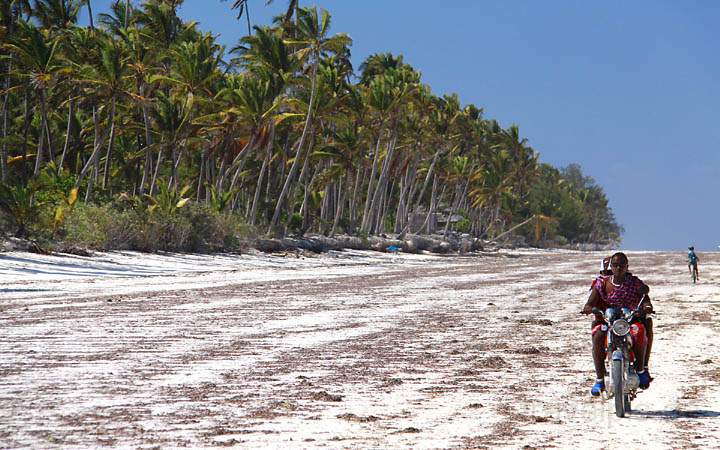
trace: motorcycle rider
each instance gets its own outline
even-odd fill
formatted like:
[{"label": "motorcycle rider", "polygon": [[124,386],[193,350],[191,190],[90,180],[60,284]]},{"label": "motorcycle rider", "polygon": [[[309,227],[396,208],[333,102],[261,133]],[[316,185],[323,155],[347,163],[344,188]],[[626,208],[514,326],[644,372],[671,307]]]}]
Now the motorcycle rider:
[{"label": "motorcycle rider", "polygon": [[[645,316],[641,320],[645,328],[646,340],[647,342],[645,354],[645,368],[648,373],[649,374],[649,362],[653,341],[654,334],[653,331],[653,319],[649,316]],[[599,275],[604,276],[612,275],[612,271],[610,267],[611,257],[607,256],[602,259]],[[598,325],[602,324],[603,320],[594,319],[590,328],[593,329]],[[596,282],[602,282],[601,277],[596,277],[591,284],[590,290],[592,291]],[[628,270],[625,273],[627,277],[633,274]],[[650,382],[653,381],[653,377],[649,375]],[[608,305],[604,305],[603,310]],[[649,302],[649,296],[647,296],[648,300]]]},{"label": "motorcycle rider", "polygon": [[[621,308],[625,307],[635,309],[649,289],[640,279],[628,272],[628,258],[623,252],[613,254],[610,260],[610,269],[613,275],[601,275],[593,282],[589,298],[582,310],[582,314],[591,314],[593,306],[603,309],[609,307]],[[593,356],[597,379],[591,390],[592,396],[598,396],[605,388],[604,382],[605,372],[605,351],[607,327],[604,321],[596,320],[593,324],[592,332]],[[647,389],[652,381],[645,367],[646,361],[645,355],[647,347],[645,327],[641,323],[633,329],[633,350],[635,357],[635,369],[640,381],[640,388]],[[653,310],[649,297],[645,296],[643,311],[650,314]]]}]

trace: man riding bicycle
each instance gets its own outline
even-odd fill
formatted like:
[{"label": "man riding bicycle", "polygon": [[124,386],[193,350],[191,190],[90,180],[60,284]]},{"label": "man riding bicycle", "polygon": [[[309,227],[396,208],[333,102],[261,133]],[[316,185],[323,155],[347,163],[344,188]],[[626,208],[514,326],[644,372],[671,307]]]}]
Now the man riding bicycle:
[{"label": "man riding bicycle", "polygon": [[688,249],[688,268],[690,272],[694,277],[695,280],[699,279],[698,268],[697,264],[699,260],[697,256],[694,251],[694,246],[690,246]]}]

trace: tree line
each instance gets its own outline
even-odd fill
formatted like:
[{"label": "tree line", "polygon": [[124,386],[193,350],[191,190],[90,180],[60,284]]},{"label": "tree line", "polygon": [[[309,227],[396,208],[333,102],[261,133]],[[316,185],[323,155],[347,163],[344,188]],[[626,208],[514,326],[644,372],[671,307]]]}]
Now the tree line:
[{"label": "tree line", "polygon": [[[351,38],[343,33],[331,33],[331,13],[291,1],[287,12],[267,26],[253,26],[234,48],[225,49],[212,34],[178,17],[179,0],[116,1],[108,12],[93,16],[91,0],[15,0],[3,2],[0,12],[1,115],[0,202],[4,229],[22,236],[42,229],[61,235],[67,219],[81,206],[104,205],[116,209],[172,216],[190,205],[237,218],[260,234],[283,236],[289,233],[353,234],[358,235],[462,232],[489,239],[531,218],[534,225],[517,229],[533,241],[602,242],[618,240],[622,230],[615,220],[603,190],[576,165],[558,169],[542,162],[515,125],[504,128],[474,104],[462,104],[457,94],[436,95],[401,54],[379,53],[368,56],[356,70],[351,63]],[[89,26],[78,26],[78,16],[85,10],[90,18]],[[246,1],[230,4],[242,14]]]}]

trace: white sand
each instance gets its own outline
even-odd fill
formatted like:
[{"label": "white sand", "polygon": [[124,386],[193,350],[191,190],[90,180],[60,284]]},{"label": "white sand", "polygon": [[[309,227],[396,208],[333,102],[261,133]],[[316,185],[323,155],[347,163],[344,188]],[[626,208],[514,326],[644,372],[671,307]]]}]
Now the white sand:
[{"label": "white sand", "polygon": [[[466,447],[653,448],[718,447],[720,432],[720,355],[717,323],[720,259],[716,254],[704,254],[699,285],[691,285],[680,255],[646,252],[630,253],[631,269],[650,284],[658,313],[651,370],[656,380],[649,391],[640,393],[628,418],[616,419],[608,402],[588,397],[593,375],[589,349],[588,319],[577,314],[602,254],[524,250],[474,258],[398,255],[353,251],[310,257],[255,255],[150,255],[134,253],[107,253],[91,258],[10,253],[0,254],[0,448],[95,447],[106,445],[122,448],[213,447],[223,443],[254,448],[445,448]],[[341,402],[322,400],[321,392],[342,396]],[[537,319],[550,319],[552,326],[538,324]]]}]

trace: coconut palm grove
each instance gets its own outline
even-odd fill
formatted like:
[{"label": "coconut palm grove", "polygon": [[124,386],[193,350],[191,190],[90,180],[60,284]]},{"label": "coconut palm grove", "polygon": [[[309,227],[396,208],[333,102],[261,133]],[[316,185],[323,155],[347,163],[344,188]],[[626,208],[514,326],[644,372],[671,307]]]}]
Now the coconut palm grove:
[{"label": "coconut palm grove", "polygon": [[[435,93],[423,80],[419,69],[380,48],[356,67],[351,64],[352,37],[331,29],[331,13],[296,0],[288,2],[287,12],[268,25],[251,25],[242,0],[222,4],[248,28],[233,49],[219,45],[212,33],[177,16],[181,0],[116,1],[110,11],[93,11],[91,0],[11,0],[2,2],[0,36],[1,149],[0,232],[53,246],[76,245],[99,249],[202,251],[233,251],[247,238],[312,234],[356,236],[463,233],[490,240],[510,230],[529,244],[555,245],[617,242],[621,234],[602,188],[576,165],[560,168],[545,164],[515,124],[505,128],[484,113],[482,105],[464,104],[456,93]],[[90,18],[88,26],[78,25],[80,14]]]}]

